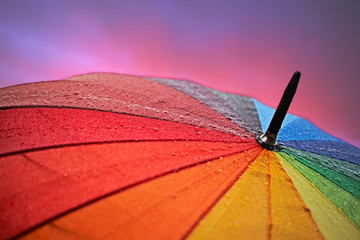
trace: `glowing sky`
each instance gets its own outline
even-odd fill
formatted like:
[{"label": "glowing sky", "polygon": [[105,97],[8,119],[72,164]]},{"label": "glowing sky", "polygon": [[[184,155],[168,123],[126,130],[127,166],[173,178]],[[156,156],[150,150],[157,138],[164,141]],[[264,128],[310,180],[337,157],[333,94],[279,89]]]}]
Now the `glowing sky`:
[{"label": "glowing sky", "polygon": [[251,96],[268,105],[276,107],[287,83],[295,70],[302,71],[302,78],[290,112],[308,119],[320,128],[337,137],[360,147],[360,126],[359,96],[360,82],[358,71],[360,60],[360,1],[287,1],[229,1],[163,0],[95,1],[39,0],[25,1],[0,1],[0,87],[22,83],[65,78],[73,75],[91,72],[112,72],[151,76],[185,79],[224,91]]}]

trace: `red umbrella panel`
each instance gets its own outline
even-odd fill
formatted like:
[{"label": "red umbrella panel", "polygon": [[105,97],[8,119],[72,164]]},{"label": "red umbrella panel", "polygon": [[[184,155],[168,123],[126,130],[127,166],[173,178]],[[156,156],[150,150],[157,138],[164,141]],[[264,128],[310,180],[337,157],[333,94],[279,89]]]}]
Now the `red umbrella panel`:
[{"label": "red umbrella panel", "polygon": [[[189,82],[112,74],[87,74],[64,80],[34,83],[0,89],[0,140],[0,187],[0,238],[20,237],[27,239],[87,239],[91,238],[112,239],[124,239],[237,238],[308,238],[317,239],[341,237],[351,239],[360,236],[359,225],[359,150],[339,140],[327,140],[334,151],[323,148],[326,154],[319,153],[318,148],[305,152],[303,148],[310,141],[317,141],[323,147],[325,139],[319,140],[320,132],[311,140],[303,138],[310,132],[314,133],[311,125],[301,124],[305,127],[299,147],[295,144],[300,138],[289,140],[295,134],[289,134],[279,142],[284,144],[280,152],[273,152],[262,148],[254,138],[262,132],[268,109],[252,98],[218,92]],[[330,165],[341,169],[341,173],[320,164],[323,159],[330,163],[337,161],[341,163]],[[297,122],[297,118],[290,116],[284,131]],[[320,177],[309,177],[316,174]]]}]

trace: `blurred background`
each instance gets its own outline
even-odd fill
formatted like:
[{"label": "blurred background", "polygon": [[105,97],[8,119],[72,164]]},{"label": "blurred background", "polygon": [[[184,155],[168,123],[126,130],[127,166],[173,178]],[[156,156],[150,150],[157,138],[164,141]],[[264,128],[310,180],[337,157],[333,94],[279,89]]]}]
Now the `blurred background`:
[{"label": "blurred background", "polygon": [[360,107],[360,82],[358,71],[360,60],[360,1],[305,0],[301,1],[261,1],[253,0],[237,1],[155,0],[102,1],[38,0],[27,1],[15,0],[7,1],[0,0],[0,88],[22,83],[69,78],[74,75],[92,72],[112,72],[157,77],[183,79],[224,91],[253,97],[275,109],[287,84],[295,70],[302,71],[302,76],[298,91],[290,108],[290,113],[296,114],[309,120],[321,129],[360,148]]}]

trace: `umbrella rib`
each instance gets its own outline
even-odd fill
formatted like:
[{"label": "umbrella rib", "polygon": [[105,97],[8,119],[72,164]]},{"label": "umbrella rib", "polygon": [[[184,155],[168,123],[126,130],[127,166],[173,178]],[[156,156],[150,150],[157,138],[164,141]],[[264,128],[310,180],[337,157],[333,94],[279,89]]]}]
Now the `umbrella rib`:
[{"label": "umbrella rib", "polygon": [[[208,207],[207,210],[205,210],[195,222],[191,228],[187,231],[185,235],[180,238],[181,239],[185,239],[198,224],[217,203],[228,191],[232,186],[238,179],[247,168],[240,170],[233,179],[233,181],[229,184],[227,188],[223,189]],[[224,157],[227,157],[235,155],[240,153],[242,152],[238,152],[233,154],[224,155]],[[248,163],[251,164],[257,156],[254,155],[253,159]],[[232,163],[228,163],[225,167],[231,167],[232,165]],[[183,190],[187,188],[186,185],[180,190]],[[202,162],[199,164],[204,164],[208,162],[210,161],[208,161],[206,162]],[[214,158],[210,160],[213,161],[217,159],[218,158]],[[184,170],[189,168],[185,168],[181,170]]]},{"label": "umbrella rib", "polygon": [[33,159],[26,155],[26,153],[22,153],[21,155],[20,153],[20,156],[27,160],[29,162],[34,165],[40,169],[43,169],[47,171],[55,174],[60,175],[60,173],[50,168],[45,165],[42,165],[35,161]]},{"label": "umbrella rib", "polygon": [[297,70],[293,75],[285,90],[278,106],[274,114],[267,130],[263,135],[256,138],[259,144],[267,149],[272,150],[278,150],[278,147],[276,139],[281,126],[289,108],[296,91],[299,81],[301,74]]},{"label": "umbrella rib", "polygon": [[[210,142],[219,142],[221,141],[213,140],[197,140],[179,139],[175,139],[153,140],[149,139],[151,140],[129,140],[109,141],[99,141],[89,142],[77,143],[63,144],[48,146],[41,147],[28,149],[15,151],[6,153],[0,154],[0,158],[13,155],[26,153],[43,150],[60,148],[64,147],[79,146],[85,145],[100,144],[117,143],[132,142],[167,142],[182,141],[197,142],[195,141]],[[228,141],[228,143],[242,143],[244,142],[232,141]],[[258,146],[256,146],[256,145],[248,149],[252,149]],[[250,142],[245,142],[248,143]]]},{"label": "umbrella rib", "polygon": [[[318,144],[322,142],[335,142],[327,140],[321,141],[323,140],[292,140],[290,141],[285,141],[278,143],[282,146],[289,147],[298,150],[302,151],[306,150],[308,152],[319,155],[327,157],[334,158],[339,160],[348,162],[359,166],[360,164],[360,155],[351,151],[349,151],[342,149],[328,149],[325,151],[317,151],[317,149],[310,146],[299,147],[301,143],[304,143],[315,142]],[[291,145],[288,143],[293,143],[298,144],[295,146],[292,144]],[[333,154],[329,155],[330,151]],[[345,156],[343,158],[339,157],[341,156]]]},{"label": "umbrella rib", "polygon": [[[259,134],[263,132],[259,130],[261,124],[258,117],[258,114],[254,112],[254,116],[249,116],[246,110],[241,109],[237,109],[243,105],[237,101],[241,101],[238,99],[233,99],[234,103],[232,105],[231,102],[233,97],[241,97],[242,99],[246,99],[248,98],[249,103],[246,104],[253,104],[253,102],[250,97],[241,96],[229,93],[226,93],[227,96],[224,96],[222,92],[219,92],[215,90],[210,89],[223,103],[231,109],[233,110],[236,117],[234,122],[240,126],[241,128],[242,126],[237,123],[237,120],[239,120],[245,124],[245,126],[248,126],[250,130],[246,129],[247,130],[252,133],[257,134]],[[245,117],[238,112],[240,112],[245,113]],[[250,118],[252,121],[254,122],[250,122]],[[259,127],[256,127],[257,124]]]},{"label": "umbrella rib", "polygon": [[[216,160],[217,158],[210,158],[212,159],[207,159],[174,169],[167,171],[157,175],[153,176],[147,178],[133,183],[119,188],[97,197],[81,204],[80,205],[69,209],[38,224],[20,233],[13,237],[14,239],[22,237],[31,232],[39,227],[43,226],[59,218],[77,210],[96,202],[100,200],[134,187],[155,179],[161,177],[177,172],[202,164]],[[231,156],[233,155],[259,147],[260,146],[254,146],[252,148],[224,155],[222,156],[225,157]],[[218,199],[214,201],[213,205],[209,207],[208,211],[212,208],[221,197],[223,195],[227,192],[224,190],[222,195],[218,197]],[[203,214],[191,229],[193,229],[197,224],[206,214],[206,213]],[[192,231],[190,231],[183,237],[185,237]],[[239,177],[243,172],[240,172],[238,176]],[[257,157],[255,156],[250,163]],[[236,177],[234,181],[238,180]],[[230,184],[229,188],[232,186]]]},{"label": "umbrella rib", "polygon": [[[223,99],[219,96],[214,93],[215,90],[209,88],[203,87],[200,85],[192,82],[182,81],[174,81],[170,79],[154,78],[147,78],[153,81],[157,82],[173,89],[197,101],[216,112],[224,116],[224,113],[232,114],[228,112],[220,112],[216,105],[214,107],[211,103],[215,97],[217,101],[214,103],[219,103],[220,102],[229,109],[227,110],[232,110],[234,115],[236,116],[234,120],[227,117],[227,119],[231,121],[243,129],[250,133],[255,134],[255,130],[239,116],[235,110]],[[187,92],[188,88],[186,88],[184,84],[190,84],[195,91],[193,92]],[[203,95],[206,95],[206,99],[212,99],[212,101],[208,102],[203,100]],[[223,106],[221,109],[225,109]],[[238,120],[240,124],[237,123]],[[240,125],[243,124],[244,126]],[[211,95],[211,97],[208,96]]]},{"label": "umbrella rib", "polygon": [[269,223],[268,230],[268,239],[271,239],[272,233],[272,228],[273,224],[272,217],[271,200],[271,181],[270,166],[270,162],[269,164],[270,158],[268,150],[266,153],[267,155],[267,161],[265,162],[267,175],[268,185],[268,219]]},{"label": "umbrella rib", "polygon": [[[233,180],[232,184],[228,184],[230,185],[220,193],[218,196],[203,214],[199,216],[199,217],[197,220],[189,229],[183,236],[181,239],[186,239],[196,227],[200,222],[211,210],[219,201],[228,191],[232,186],[239,178],[245,171],[247,168],[247,167],[245,168],[240,170],[237,175]],[[248,166],[255,161],[255,160],[258,156],[259,155],[254,155]],[[234,154],[229,154],[231,155],[227,155],[227,156],[236,155]],[[255,146],[254,148],[250,148],[252,149],[256,148]],[[240,153],[242,152],[237,152]],[[216,159],[211,159],[214,160]]]},{"label": "umbrella rib", "polygon": [[[230,128],[226,128],[227,132],[224,131],[219,129],[214,129],[207,127],[209,126],[204,126],[186,123],[186,122],[175,121],[167,119],[154,117],[150,116],[136,114],[125,112],[117,112],[109,110],[99,109],[81,107],[77,107],[61,105],[51,105],[53,106],[45,105],[18,105],[16,106],[0,106],[0,110],[12,109],[29,108],[49,108],[68,109],[72,109],[85,110],[103,112],[117,114],[127,115],[146,118],[158,120],[183,124],[191,126],[200,127],[207,129],[213,130],[219,132],[228,134],[230,135],[239,136],[241,135],[235,135],[236,130],[234,130]],[[235,123],[240,128],[244,131],[249,134],[249,137],[254,136],[254,133],[253,133],[248,130],[243,128]],[[205,119],[209,119],[211,118],[207,118]],[[227,120],[231,121],[230,119]]]}]

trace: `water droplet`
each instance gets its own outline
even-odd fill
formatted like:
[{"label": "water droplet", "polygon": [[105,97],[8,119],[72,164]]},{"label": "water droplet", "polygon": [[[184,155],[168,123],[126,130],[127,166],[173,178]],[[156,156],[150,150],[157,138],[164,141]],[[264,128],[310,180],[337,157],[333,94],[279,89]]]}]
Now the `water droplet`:
[{"label": "water droplet", "polygon": [[154,133],[155,132],[158,132],[160,130],[157,128],[153,128]]}]

